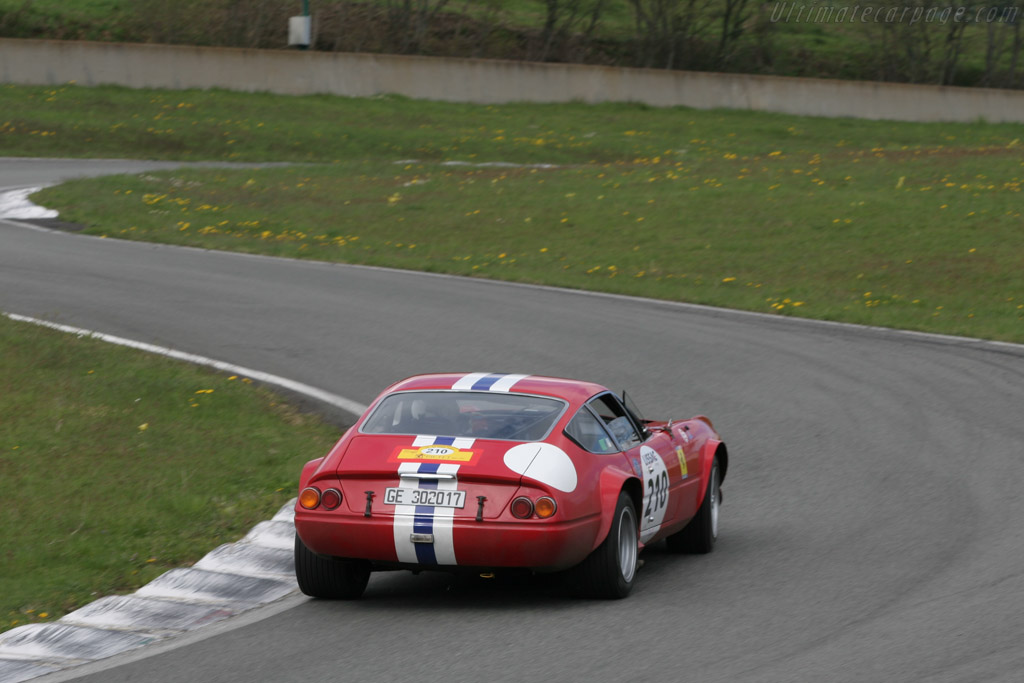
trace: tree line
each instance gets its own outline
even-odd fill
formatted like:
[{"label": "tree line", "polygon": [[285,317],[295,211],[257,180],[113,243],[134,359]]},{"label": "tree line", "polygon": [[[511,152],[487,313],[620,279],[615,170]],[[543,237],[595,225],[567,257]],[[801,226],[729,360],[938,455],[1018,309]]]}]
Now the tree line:
[{"label": "tree line", "polygon": [[[834,0],[453,0],[309,0],[314,29],[312,49],[584,63],[667,69],[680,69],[1014,88],[1023,88],[1024,0],[928,0],[880,0],[874,5]],[[152,42],[268,48],[287,45],[287,17],[301,13],[302,0],[133,0],[114,23],[107,22],[101,38]],[[31,0],[7,0],[8,9],[0,11],[0,35],[94,39],[87,21],[58,26],[39,21]]]}]

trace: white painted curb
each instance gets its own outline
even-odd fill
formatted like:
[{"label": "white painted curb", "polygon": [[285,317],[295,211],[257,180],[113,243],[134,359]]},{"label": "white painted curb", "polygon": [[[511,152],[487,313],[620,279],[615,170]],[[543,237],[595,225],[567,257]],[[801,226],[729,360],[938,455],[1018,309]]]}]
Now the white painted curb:
[{"label": "white painted curb", "polygon": [[[280,599],[297,591],[293,565],[294,499],[281,508],[271,520],[259,523],[242,540],[215,548],[192,567],[170,570],[131,595],[103,597],[51,623],[29,624],[0,634],[0,682],[14,683],[64,670],[81,664],[109,657],[213,623]],[[366,406],[308,385],[240,366],[167,348],[20,315],[4,313],[8,318],[133,348],[243,376],[292,391],[359,416],[366,410]]]},{"label": "white painted curb", "polygon": [[55,218],[59,215],[57,211],[39,206],[29,201],[27,197],[41,190],[41,186],[16,189],[9,189],[5,191],[0,191],[0,218],[19,219],[30,219]]}]

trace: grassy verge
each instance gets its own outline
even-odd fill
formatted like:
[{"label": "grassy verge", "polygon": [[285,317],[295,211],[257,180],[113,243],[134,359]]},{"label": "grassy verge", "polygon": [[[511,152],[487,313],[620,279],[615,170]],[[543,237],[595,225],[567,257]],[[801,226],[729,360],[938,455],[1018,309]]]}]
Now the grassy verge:
[{"label": "grassy verge", "polygon": [[[68,88],[49,99],[41,89],[6,89],[7,100],[21,103],[19,116],[70,124],[54,136],[24,135],[25,120],[6,138],[32,154],[73,154],[133,150],[132,156],[168,156],[168,149],[188,149],[190,158],[321,161],[324,165],[256,170],[195,170],[79,181],[43,191],[35,199],[96,234],[305,258],[389,266],[608,291],[758,311],[1024,342],[1024,222],[1020,210],[1024,177],[1024,130],[1020,125],[898,123],[806,118],[749,112],[658,109],[628,105],[545,105],[473,106],[399,99],[291,98],[229,93],[177,93]],[[555,168],[444,165],[444,161],[547,163]],[[158,134],[144,131],[156,117],[168,128]],[[107,109],[92,106],[106,98],[118,104]]]},{"label": "grassy verge", "polygon": [[760,112],[725,110],[707,111],[628,104],[546,104],[520,103],[488,106],[405,99],[397,96],[354,98],[327,96],[295,97],[222,91],[177,91],[67,86],[57,88],[0,85],[0,152],[3,156],[74,157],[123,157],[186,160],[327,162],[406,159],[565,164],[589,164],[653,158],[693,163],[716,155],[735,154],[742,160],[774,152],[818,154],[941,149],[977,154],[979,148],[1006,147],[1024,154],[1024,128],[1020,124],[956,123],[924,124],[800,117]]},{"label": "grassy verge", "polygon": [[326,451],[339,431],[297,411],[269,392],[250,385],[246,378],[228,378],[193,366],[0,318],[0,409],[4,425],[0,445],[0,632],[30,622],[49,621],[102,595],[130,591],[172,567],[192,563],[218,544],[235,540],[294,496],[301,463]]}]

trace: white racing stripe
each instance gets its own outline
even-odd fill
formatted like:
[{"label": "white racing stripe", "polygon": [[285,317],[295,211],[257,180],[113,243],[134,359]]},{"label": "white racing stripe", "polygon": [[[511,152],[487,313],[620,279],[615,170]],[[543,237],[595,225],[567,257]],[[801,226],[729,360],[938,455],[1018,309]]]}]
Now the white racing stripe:
[{"label": "white racing stripe", "polygon": [[510,391],[514,384],[528,376],[524,374],[510,374],[504,376],[493,384],[489,390],[497,392],[506,392]]},{"label": "white racing stripe", "polygon": [[[393,533],[398,562],[413,563],[418,563],[415,546],[410,539],[414,526],[416,505],[396,505],[394,514]],[[404,473],[416,473],[419,469],[419,462],[401,463],[398,468],[399,478]]]},{"label": "white racing stripe", "polygon": [[[458,565],[454,548],[453,529],[454,515],[456,508],[445,507],[434,508],[433,515],[434,550],[438,565]],[[438,485],[439,490],[456,490],[458,485],[457,479],[439,480]],[[442,474],[458,474],[459,464],[441,464],[437,471]]]}]

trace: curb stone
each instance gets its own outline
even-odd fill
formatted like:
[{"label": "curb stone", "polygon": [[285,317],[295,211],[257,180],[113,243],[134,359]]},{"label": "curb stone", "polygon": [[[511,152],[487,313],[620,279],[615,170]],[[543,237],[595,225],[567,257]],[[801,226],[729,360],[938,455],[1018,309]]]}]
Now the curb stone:
[{"label": "curb stone", "polygon": [[0,634],[0,681],[16,683],[115,655],[216,622],[277,600],[297,591],[292,554],[294,499],[285,504],[269,521],[260,522],[240,541],[220,546],[206,555],[191,568],[172,569],[130,595],[103,597],[51,623],[28,624]]}]

